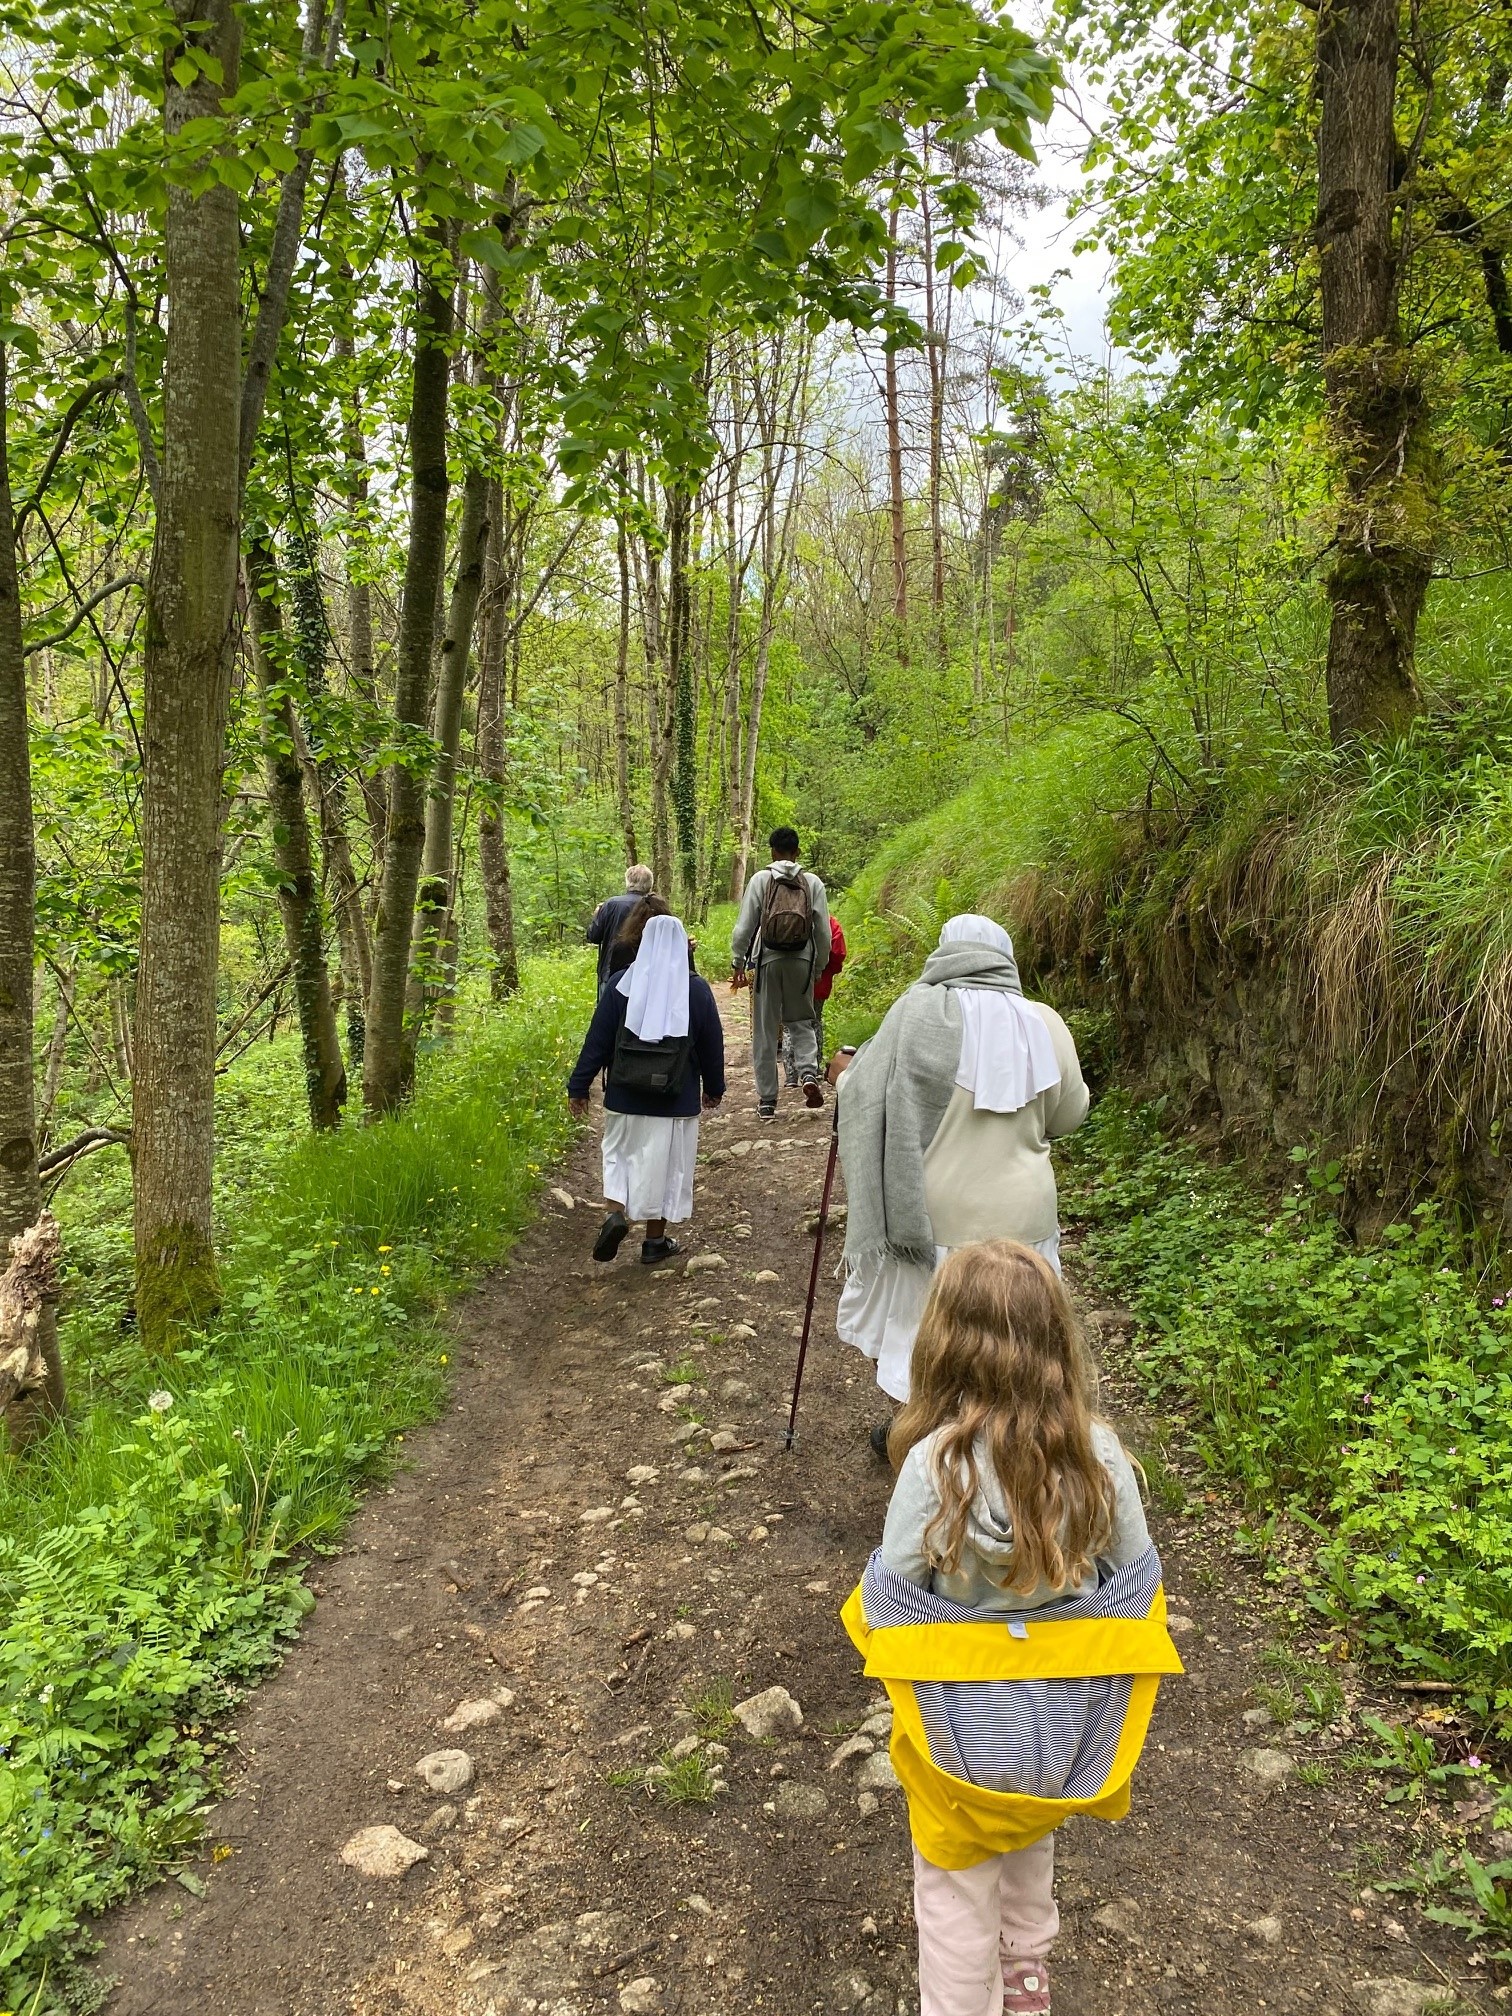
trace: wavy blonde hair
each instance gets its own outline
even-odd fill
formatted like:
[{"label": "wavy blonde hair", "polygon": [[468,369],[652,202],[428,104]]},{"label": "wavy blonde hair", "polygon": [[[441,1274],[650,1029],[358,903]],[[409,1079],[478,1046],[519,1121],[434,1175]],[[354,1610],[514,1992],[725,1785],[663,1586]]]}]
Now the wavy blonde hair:
[{"label": "wavy blonde hair", "polygon": [[1113,1482],[1092,1444],[1095,1373],[1068,1295],[1057,1274],[1039,1254],[1013,1240],[995,1240],[958,1249],[938,1269],[911,1357],[911,1398],[896,1417],[889,1436],[889,1455],[897,1468],[914,1445],[940,1430],[932,1457],[942,1504],[923,1535],[926,1559],[947,1574],[959,1567],[978,1481],[978,1446],[985,1444],[1012,1521],[1013,1548],[1003,1588],[1028,1595],[1043,1584],[1057,1590],[1083,1580],[1113,1532],[1115,1501]]}]

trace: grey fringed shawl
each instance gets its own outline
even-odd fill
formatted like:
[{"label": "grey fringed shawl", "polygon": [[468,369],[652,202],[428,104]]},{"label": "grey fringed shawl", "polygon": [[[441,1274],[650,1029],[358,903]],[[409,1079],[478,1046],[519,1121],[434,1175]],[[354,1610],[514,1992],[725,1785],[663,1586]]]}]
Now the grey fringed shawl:
[{"label": "grey fringed shawl", "polygon": [[953,989],[976,988],[1023,992],[1013,956],[974,941],[944,945],[929,956],[921,978],[894,1003],[874,1037],[859,1049],[842,1082],[839,1105],[840,1151],[849,1203],[844,1258],[849,1270],[877,1265],[886,1257],[934,1268],[937,1250],[925,1200],[924,1158],[951,1100],[961,1053],[962,1017]]}]

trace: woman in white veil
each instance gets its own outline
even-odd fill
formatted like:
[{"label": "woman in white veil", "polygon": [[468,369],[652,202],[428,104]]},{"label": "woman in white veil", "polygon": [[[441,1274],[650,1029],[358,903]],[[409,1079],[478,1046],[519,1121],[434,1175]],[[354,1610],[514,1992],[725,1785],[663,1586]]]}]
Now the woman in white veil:
[{"label": "woman in white veil", "polygon": [[[1059,1224],[1050,1143],[1080,1125],[1089,1103],[1073,1040],[1062,1018],[1047,1005],[1025,1000],[1008,932],[986,916],[965,913],[948,921],[920,979],[890,1009],[875,1037],[857,1051],[839,1083],[838,1124],[847,1191],[846,1278],[838,1315],[839,1336],[875,1361],[879,1386],[897,1403],[907,1399],[912,1347],[935,1268],[949,1251],[984,1239],[1011,1238],[1034,1247],[1059,1270]],[[885,1426],[873,1432],[873,1446],[885,1455]]]},{"label": "woman in white veil", "polygon": [[567,1085],[573,1115],[586,1117],[593,1080],[604,1073],[603,1179],[606,1213],[592,1250],[595,1260],[612,1262],[633,1221],[646,1225],[640,1260],[649,1266],[674,1257],[682,1250],[666,1228],[691,1218],[700,1111],[716,1108],[725,1091],[723,1032],[711,989],[690,967],[688,938],[680,919],[654,914],[646,922],[633,963],[600,995],[583,1047]]}]

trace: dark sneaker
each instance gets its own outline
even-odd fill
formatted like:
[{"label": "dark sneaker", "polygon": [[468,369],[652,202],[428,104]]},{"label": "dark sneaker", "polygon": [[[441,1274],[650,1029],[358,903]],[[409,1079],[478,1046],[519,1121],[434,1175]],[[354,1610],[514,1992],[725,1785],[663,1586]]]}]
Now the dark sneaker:
[{"label": "dark sneaker", "polygon": [[604,1218],[592,1250],[592,1256],[595,1261],[608,1263],[614,1260],[621,1245],[629,1230],[629,1223],[624,1213],[611,1212]]},{"label": "dark sneaker", "polygon": [[776,1120],[776,1109],[775,1102],[770,1103],[762,1102],[758,1109],[758,1119],[764,1122]]},{"label": "dark sneaker", "polygon": [[803,1080],[802,1087],[803,1095],[806,1106],[811,1109],[820,1109],[824,1104],[822,1088],[817,1077],[811,1076]]},{"label": "dark sneaker", "polygon": [[892,1423],[887,1421],[872,1428],[869,1437],[870,1445],[873,1452],[880,1460],[885,1462],[889,1460],[888,1440]]},{"label": "dark sneaker", "polygon": [[643,1265],[652,1266],[671,1259],[681,1254],[682,1249],[679,1242],[669,1236],[654,1240],[648,1239],[643,1241],[640,1258]]}]

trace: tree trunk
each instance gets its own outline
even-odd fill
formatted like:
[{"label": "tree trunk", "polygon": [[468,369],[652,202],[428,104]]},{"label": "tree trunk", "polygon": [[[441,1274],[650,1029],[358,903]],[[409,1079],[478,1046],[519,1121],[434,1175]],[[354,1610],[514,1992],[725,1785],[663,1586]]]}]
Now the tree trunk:
[{"label": "tree trunk", "polygon": [[48,1047],[43,1092],[37,1130],[39,1153],[45,1148],[59,1091],[66,1054],[67,1037],[74,1006],[76,987],[76,973],[74,969],[59,967],[55,975],[58,999]]},{"label": "tree trunk", "polygon": [[[7,433],[7,351],[0,343],[0,1267],[12,1245],[41,1215],[41,1196],[37,1165],[34,1064],[35,846],[29,762],[27,689]],[[15,1444],[25,1440],[44,1413],[61,1411],[66,1394],[52,1305],[43,1310],[38,1341],[46,1368],[38,1398],[19,1401],[4,1411],[8,1430]]]},{"label": "tree trunk", "polygon": [[438,753],[425,807],[425,838],[406,1015],[406,1078],[413,1077],[413,1047],[424,1022],[428,998],[434,999],[444,961],[443,950],[452,903],[453,834],[456,771],[464,697],[470,661],[473,630],[481,592],[489,530],[489,477],[474,467],[465,480],[456,569],[439,656],[432,730]]},{"label": "tree trunk", "polygon": [[[430,679],[436,600],[444,568],[448,482],[446,463],[450,341],[454,318],[451,283],[435,270],[450,260],[441,229],[432,225],[424,239],[431,268],[420,275],[408,439],[411,473],[410,527],[396,667],[395,715],[400,734],[423,735],[429,724]],[[391,1112],[406,1094],[405,1012],[415,905],[425,839],[425,783],[414,764],[401,760],[390,767],[386,830],[364,1064],[364,1101],[370,1119]]]},{"label": "tree trunk", "polygon": [[676,487],[668,496],[668,671],[674,738],[672,794],[681,896],[686,904],[695,901],[698,876],[696,821],[697,809],[696,694],[693,663],[689,559],[692,500],[684,490]]},{"label": "tree trunk", "polygon": [[477,763],[488,789],[479,823],[479,854],[489,940],[493,959],[490,995],[500,1004],[519,988],[519,969],[514,927],[511,873],[505,826],[506,750],[504,732],[505,674],[508,639],[508,584],[505,577],[502,482],[497,477],[491,482],[489,505],[489,555],[486,586],[487,608],[480,646],[480,682],[477,735]]},{"label": "tree trunk", "polygon": [[1422,379],[1399,330],[1396,212],[1410,192],[1397,189],[1394,113],[1399,55],[1398,0],[1324,0],[1318,15],[1317,74],[1320,103],[1317,240],[1319,244],[1324,371],[1332,435],[1344,486],[1327,589],[1331,610],[1326,679],[1330,727],[1335,744],[1400,731],[1422,707],[1414,668],[1416,632],[1431,573],[1438,476],[1428,441]]},{"label": "tree trunk", "polygon": [[[343,402],[342,430],[346,489],[351,521],[345,551],[346,624],[349,675],[358,692],[374,709],[379,705],[373,631],[371,589],[367,574],[367,524],[369,483],[359,398],[355,380],[355,343],[349,327],[337,335],[335,350],[349,373],[349,387]],[[386,803],[381,780],[361,774],[359,780],[374,862],[381,861],[385,843]]]},{"label": "tree trunk", "polygon": [[316,1130],[338,1127],[347,1089],[324,950],[321,910],[302,784],[298,727],[290,695],[274,553],[260,534],[249,541],[246,561],[254,666],[263,704],[262,734],[274,856],[280,875],[278,898],[295,994],[311,1123]]},{"label": "tree trunk", "polygon": [[631,596],[627,532],[621,515],[616,524],[616,550],[619,579],[619,608],[614,699],[617,804],[628,866],[636,864],[638,857],[630,767],[628,681],[631,614]]},{"label": "tree trunk", "polygon": [[[906,622],[908,609],[902,446],[896,350],[889,343],[884,360],[884,395],[887,448],[893,587],[893,614],[900,624]],[[886,298],[891,306],[897,298],[897,243],[898,207],[895,201],[889,212],[885,280]]]},{"label": "tree trunk", "polygon": [[943,474],[943,429],[945,374],[945,336],[937,322],[932,211],[926,182],[921,199],[925,301],[926,352],[929,382],[929,432],[928,505],[931,551],[931,604],[936,613],[943,609],[945,594],[945,571],[942,502]]},{"label": "tree trunk", "polygon": [[[212,1216],[222,768],[239,551],[240,354],[241,328],[238,198],[218,181],[201,193],[170,184],[164,230],[165,338],[163,471],[148,586],[144,665],[141,927],[133,1104],[136,1311],[140,1335],[150,1350],[170,1349],[183,1331],[213,1310],[219,1294]],[[237,90],[240,28],[233,0],[173,0],[183,37],[219,76],[215,83],[197,63],[186,87],[173,74],[187,68],[181,46],[164,50],[164,127],[170,140],[191,120],[216,117],[221,99]]]}]

